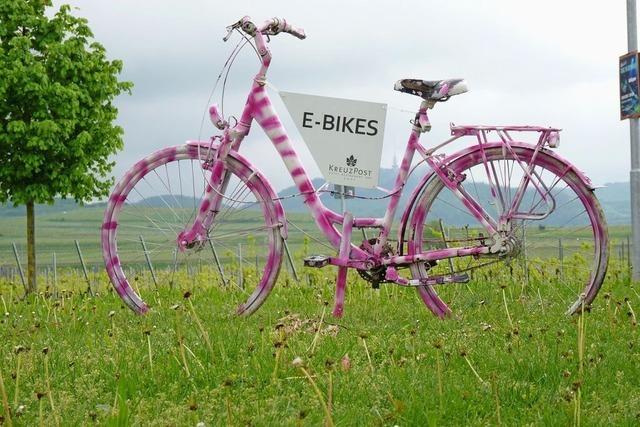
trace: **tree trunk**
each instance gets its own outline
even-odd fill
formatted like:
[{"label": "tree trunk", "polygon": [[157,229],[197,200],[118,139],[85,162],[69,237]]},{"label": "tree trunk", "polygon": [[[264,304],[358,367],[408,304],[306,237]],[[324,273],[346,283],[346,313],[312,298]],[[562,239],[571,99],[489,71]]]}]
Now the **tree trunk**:
[{"label": "tree trunk", "polygon": [[28,271],[27,290],[28,293],[33,293],[37,291],[36,272],[36,263],[35,240],[35,220],[34,203],[32,200],[27,202],[26,206],[27,214],[27,267]]}]

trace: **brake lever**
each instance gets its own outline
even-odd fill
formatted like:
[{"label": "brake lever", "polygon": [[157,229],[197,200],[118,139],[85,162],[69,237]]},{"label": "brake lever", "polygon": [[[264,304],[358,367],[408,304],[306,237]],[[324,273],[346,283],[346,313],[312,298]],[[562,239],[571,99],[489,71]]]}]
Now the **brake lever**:
[{"label": "brake lever", "polygon": [[226,27],[227,31],[227,32],[226,36],[223,37],[223,41],[226,42],[228,41],[232,34],[235,28],[232,26],[228,26],[230,27]]},{"label": "brake lever", "polygon": [[223,37],[223,41],[226,42],[228,41],[232,34],[234,30],[235,30],[241,26],[241,21],[238,21],[230,26],[226,27],[227,33],[225,37]]}]

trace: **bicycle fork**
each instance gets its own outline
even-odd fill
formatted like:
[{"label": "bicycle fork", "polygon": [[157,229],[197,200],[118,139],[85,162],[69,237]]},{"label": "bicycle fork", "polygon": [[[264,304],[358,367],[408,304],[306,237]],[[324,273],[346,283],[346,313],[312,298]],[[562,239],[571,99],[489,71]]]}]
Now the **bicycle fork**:
[{"label": "bicycle fork", "polygon": [[[232,146],[232,142],[227,132],[225,134],[216,150],[210,149],[212,154],[210,160],[208,155],[202,166],[202,170],[210,170],[210,176],[202,199],[197,213],[191,226],[178,234],[177,239],[177,243],[178,249],[182,252],[188,249],[191,249],[206,242],[209,238],[209,230],[220,210],[226,189],[229,182],[230,176],[225,166],[225,160]],[[202,149],[198,146],[198,150]]]}]

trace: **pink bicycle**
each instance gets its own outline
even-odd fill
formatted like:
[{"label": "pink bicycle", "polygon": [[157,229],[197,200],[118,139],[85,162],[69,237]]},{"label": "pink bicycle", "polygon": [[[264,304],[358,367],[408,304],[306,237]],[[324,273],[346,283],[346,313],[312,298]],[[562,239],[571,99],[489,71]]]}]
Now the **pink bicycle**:
[{"label": "pink bicycle", "polygon": [[[257,27],[247,16],[231,26],[225,41],[234,30],[243,35],[242,45],[252,44],[261,62],[240,118],[230,123],[214,104],[209,111],[212,122],[222,132],[205,141],[190,141],[183,145],[162,149],[137,162],[119,181],[109,199],[102,228],[102,245],[107,272],[118,294],[136,313],[144,313],[148,308],[134,288],[136,267],[148,264],[155,282],[171,282],[184,273],[193,275],[193,268],[211,268],[229,286],[231,294],[241,299],[237,312],[248,316],[262,305],[278,278],[289,228],[282,202],[264,176],[238,151],[254,120],[263,129],[286,166],[317,227],[336,253],[332,256],[311,256],[304,260],[308,267],[338,266],[334,315],[342,316],[348,268],[354,268],[375,287],[384,282],[415,288],[423,302],[436,316],[446,317],[451,311],[447,303],[456,296],[447,290],[469,281],[470,273],[502,262],[512,266],[524,258],[528,271],[541,273],[539,297],[550,304],[562,303],[569,314],[592,302],[605,278],[608,256],[608,236],[604,216],[589,179],[580,170],[550,149],[558,147],[559,129],[530,126],[451,126],[451,138],[427,150],[420,142],[420,136],[431,128],[427,112],[441,102],[467,91],[464,80],[399,80],[394,89],[421,97],[393,190],[389,190],[386,212],[383,218],[358,218],[348,212],[338,213],[326,208],[306,172],[265,90],[266,74],[273,57],[265,42],[283,31],[304,40],[305,33],[281,19],[272,19]],[[397,228],[397,238],[391,239],[392,225],[406,183],[416,151],[430,168],[408,199]],[[467,135],[473,144],[449,156],[435,153],[444,146]],[[354,229],[375,230],[375,236],[354,244]],[[519,136],[533,135],[533,143],[524,143]],[[229,58],[236,58],[240,42]],[[153,271],[163,265],[162,274]]]}]

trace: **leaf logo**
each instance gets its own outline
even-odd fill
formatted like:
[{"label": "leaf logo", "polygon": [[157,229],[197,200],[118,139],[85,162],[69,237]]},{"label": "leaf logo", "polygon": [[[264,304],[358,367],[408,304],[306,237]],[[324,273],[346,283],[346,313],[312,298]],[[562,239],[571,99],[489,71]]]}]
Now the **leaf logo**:
[{"label": "leaf logo", "polygon": [[350,155],[350,157],[346,158],[346,162],[347,166],[353,167],[356,166],[357,160],[353,155]]}]

